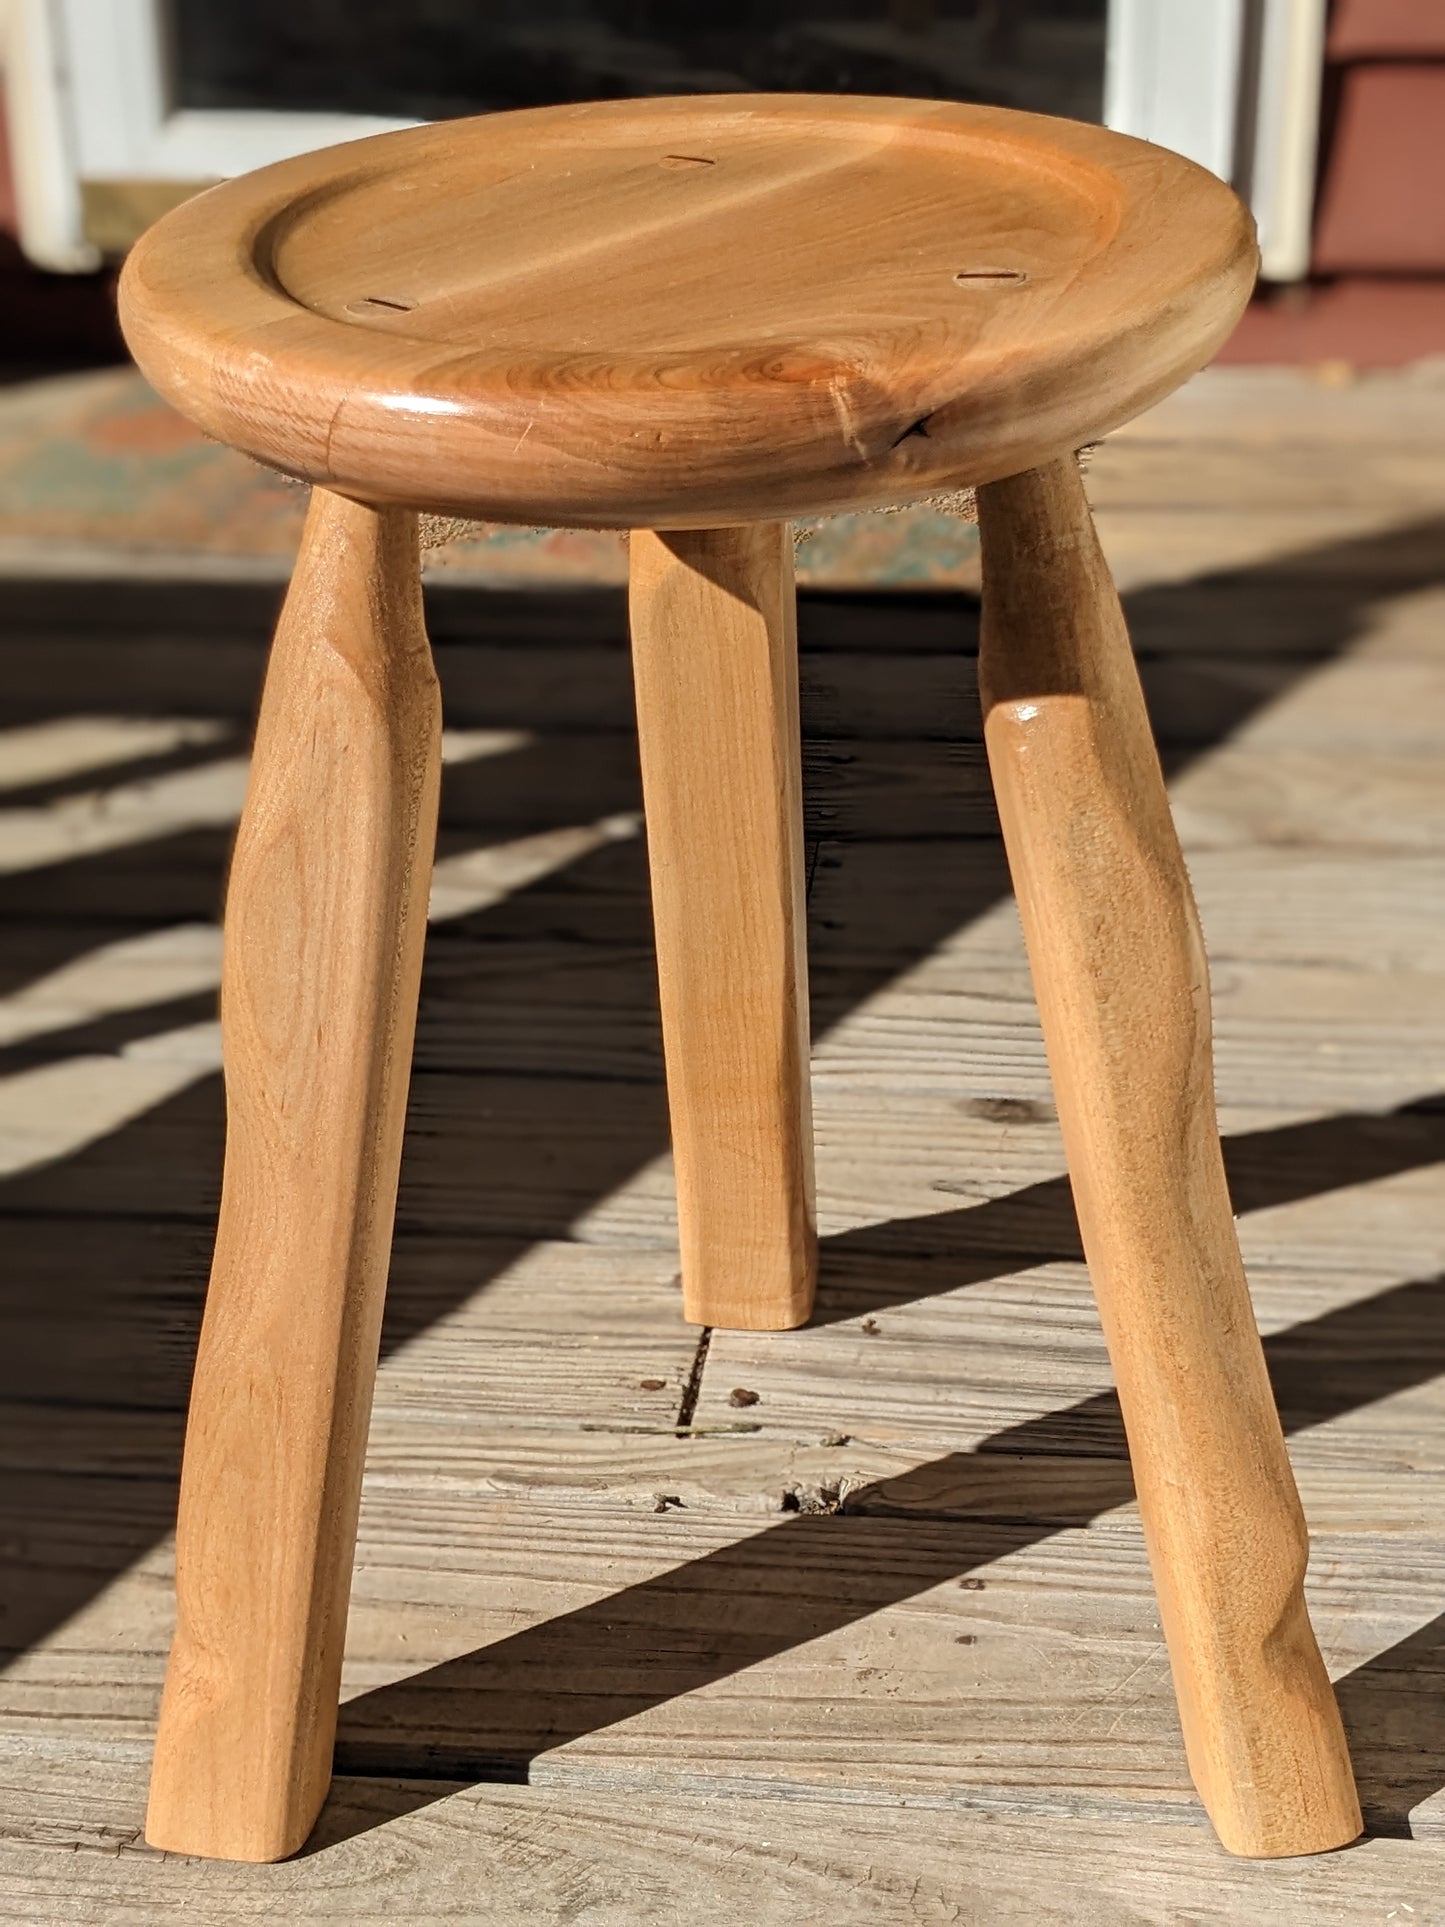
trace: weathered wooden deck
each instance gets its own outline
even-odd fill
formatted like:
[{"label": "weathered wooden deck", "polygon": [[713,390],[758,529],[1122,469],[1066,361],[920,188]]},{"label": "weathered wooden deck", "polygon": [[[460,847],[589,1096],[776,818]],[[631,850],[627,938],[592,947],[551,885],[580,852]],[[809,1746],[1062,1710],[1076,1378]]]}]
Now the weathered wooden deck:
[{"label": "weathered wooden deck", "polygon": [[1445,705],[1445,377],[1375,378],[1340,391],[1256,371],[1212,374],[1100,453],[1090,483],[1128,602],[1214,961],[1221,1108],[1247,1257],[1315,1540],[1310,1599],[1344,1704],[1375,1839],[1320,1861],[1243,1865],[1218,1850],[1188,1787],[1110,1379],[1076,1244],[1046,1072],[979,746],[967,597],[814,599],[802,610],[823,1290],[813,1328],[778,1338],[695,1332],[680,1321],[622,606],[614,590],[506,597],[442,588],[433,611],[452,748],[389,1312],[365,1493],[334,1797],[305,1856],[277,1869],[165,1859],[140,1843],[146,1761],[171,1616],[169,1522],[221,1150],[213,929],[273,591],[261,584],[95,579],[0,583],[0,1111],[3,1445],[0,1920],[48,1922],[683,1922],[1445,1922]]}]

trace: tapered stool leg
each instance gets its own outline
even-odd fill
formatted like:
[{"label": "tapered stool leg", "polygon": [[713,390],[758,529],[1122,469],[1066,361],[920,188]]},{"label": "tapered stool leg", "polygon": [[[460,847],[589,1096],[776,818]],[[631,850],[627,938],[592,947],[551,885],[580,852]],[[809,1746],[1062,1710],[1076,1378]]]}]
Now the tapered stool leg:
[{"label": "tapered stool leg", "polygon": [[1225,1846],[1240,1855],[1292,1855],[1339,1847],[1360,1833],[1361,1819],[1339,1714],[1303,1602],[1307,1536],[1254,1321],[1232,1218],[1215,1117],[1207,972],[1196,913],[1118,600],[1099,550],[1073,458],[980,489],[985,604],[980,671],[988,752],[1032,967],[1081,1229],[1119,1391],[1192,1775]]},{"label": "tapered stool leg", "polygon": [[795,611],[790,528],[783,523],[718,530],[632,535],[631,612],[640,748],[681,1241],[684,1313],[699,1324],[750,1329],[786,1329],[807,1320],[816,1273]]},{"label": "tapered stool leg", "polygon": [[303,1844],[328,1790],[360,1485],[391,1237],[435,827],[439,770],[439,699],[421,613],[415,516],[372,509],[317,491],[271,657],[229,887],[221,997],[228,1123],[222,1208],[191,1400],[177,1534],[177,1626],[162,1703],[147,1823],[149,1842],[174,1851],[246,1860],[277,1860]]}]

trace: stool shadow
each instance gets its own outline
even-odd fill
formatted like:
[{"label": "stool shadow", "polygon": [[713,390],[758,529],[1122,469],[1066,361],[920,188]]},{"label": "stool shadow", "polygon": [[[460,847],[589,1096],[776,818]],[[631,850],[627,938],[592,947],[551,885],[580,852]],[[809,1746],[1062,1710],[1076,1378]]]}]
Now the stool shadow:
[{"label": "stool shadow", "polygon": [[[397,1784],[395,1811],[408,1811],[465,1783],[525,1781],[536,1757],[819,1638],[1130,1502],[1133,1488],[1117,1401],[1111,1392],[997,1432],[972,1452],[946,1454],[907,1473],[849,1493],[836,1514],[796,1515],[658,1577],[351,1700],[342,1707],[336,1754],[337,1773],[437,1781],[431,1789]],[[1413,1281],[1272,1335],[1265,1345],[1286,1431],[1299,1432],[1425,1382],[1445,1371],[1445,1276]],[[1444,1616],[1354,1672],[1340,1685],[1364,1802],[1375,1825],[1400,1831],[1411,1807],[1445,1785]],[[343,1837],[343,1806],[324,1817],[313,1848]]]},{"label": "stool shadow", "polygon": [[1353,1759],[1367,1828],[1378,1837],[1414,1838],[1410,1815],[1418,1805],[1445,1787],[1445,1617],[1444,1613],[1339,1680],[1336,1688]]},{"label": "stool shadow", "polygon": [[[927,1299],[1010,1270],[1048,1262],[1083,1260],[1069,1182],[1062,1176],[962,1210],[868,1226],[821,1241],[818,1295],[813,1324],[842,1323]],[[1387,1113],[1342,1114],[1224,1138],[1223,1145],[1231,1195],[1239,1216],[1445,1161],[1445,1098],[1423,1098]]]},{"label": "stool shadow", "polygon": [[[45,1636],[165,1537],[174,1516],[175,1476],[221,1162],[220,1080],[209,1078],[78,1152],[0,1182],[12,1275],[0,1294],[0,1407],[21,1459],[5,1499],[8,1535],[25,1551],[0,1577],[0,1640],[12,1654]],[[638,1626],[607,1644],[608,1601],[474,1655],[489,1711],[476,1725],[458,1709],[430,1766],[421,1735],[466,1676],[448,1667],[356,1703],[342,1725],[342,1756],[377,1773],[522,1772],[536,1752],[744,1665],[1128,1499],[1127,1469],[1112,1402],[1095,1400],[999,1435],[988,1450],[1034,1459],[1082,1453],[1088,1475],[1056,1467],[1058,1492],[1028,1487],[1037,1526],[990,1525],[965,1515],[979,1455],[950,1455],[826,1518],[792,1517],[737,1549],[622,1596]],[[533,1072],[539,1108],[474,1226],[452,1227],[458,1252],[435,1263],[434,1178],[479,1191],[484,1177],[412,1107],[384,1351],[427,1329],[540,1238],[555,1238],[667,1147],[644,861],[637,843],[611,846],[457,924],[429,953],[418,1064],[455,1056],[479,1105],[504,1106]],[[801,603],[811,856],[817,871],[841,857],[811,931],[814,1021],[822,1032],[1000,899],[1008,878],[986,811],[945,793],[915,799],[901,839],[864,783],[840,830],[816,746],[843,743],[862,765],[889,734],[956,745],[961,764],[976,764],[979,728],[970,693],[977,608],[965,597],[808,597]],[[623,599],[613,594],[482,596],[445,588],[429,595],[449,726],[534,729],[511,754],[450,769],[445,786],[442,852],[633,810],[637,801]],[[1125,598],[1168,769],[1179,769],[1361,637],[1374,602],[1438,580],[1445,520],[1433,519]],[[254,697],[274,593],[238,587],[0,583],[0,617],[10,636],[0,700],[4,724],[76,713],[225,715],[241,733]],[[28,933],[3,975],[12,990],[122,931],[217,916],[228,835],[208,828],[0,879],[0,929]],[[973,1208],[850,1232],[826,1245],[819,1318],[850,1318],[1078,1250],[1067,1186],[1060,1180]],[[1312,1195],[1438,1158],[1436,1113],[1411,1106],[1386,1118],[1350,1117],[1252,1135],[1226,1148],[1241,1209]],[[106,1050],[209,1014],[209,999],[183,999],[56,1032],[0,1052],[0,1075]],[[545,1649],[557,1682],[578,1671],[577,1641],[594,1642],[619,1676],[579,1715],[580,1689],[534,1715],[504,1677]],[[571,1162],[536,1155],[549,1115],[562,1130],[572,1089],[548,1072],[563,1060],[595,1082],[615,1126]],[[1417,1285],[1362,1304],[1338,1365],[1340,1410],[1375,1398],[1369,1320],[1415,1315]],[[891,890],[887,843],[921,837],[935,849],[929,890]],[[1413,1329],[1406,1359],[1381,1363],[1380,1382],[1441,1370],[1426,1332]],[[607,997],[568,997],[571,960],[610,977]],[[776,1624],[761,1623],[736,1580],[759,1565]],[[1407,1640],[1381,1678],[1430,1657]],[[124,771],[182,769],[193,751]],[[45,1247],[36,1283],[21,1287],[27,1256]],[[480,970],[469,992],[459,986],[472,942]],[[5,801],[51,800],[65,788],[54,783]],[[1364,1667],[1358,1705],[1383,1704]],[[850,681],[840,651],[873,664]],[[567,635],[574,653],[532,645]],[[1284,1370],[1289,1334],[1270,1342]],[[712,1598],[698,1631],[687,1614]],[[81,1444],[65,1428],[83,1412]]]}]

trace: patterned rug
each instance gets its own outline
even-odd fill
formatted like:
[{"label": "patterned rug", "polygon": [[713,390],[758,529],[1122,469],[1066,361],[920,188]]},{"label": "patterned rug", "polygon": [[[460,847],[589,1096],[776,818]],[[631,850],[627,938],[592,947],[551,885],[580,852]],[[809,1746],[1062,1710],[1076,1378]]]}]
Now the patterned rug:
[{"label": "patterned rug", "polygon": [[[156,397],[135,371],[113,368],[22,383],[0,391],[0,571],[33,573],[113,566],[146,573],[200,566],[209,572],[284,573],[295,551],[306,492],[207,439]],[[798,559],[799,582],[818,587],[977,587],[977,539],[974,527],[947,513],[924,507],[885,514],[849,514],[802,527]],[[612,583],[626,580],[625,548],[613,534],[475,525],[472,532],[430,555],[429,568],[452,570],[502,586],[537,582]]]}]

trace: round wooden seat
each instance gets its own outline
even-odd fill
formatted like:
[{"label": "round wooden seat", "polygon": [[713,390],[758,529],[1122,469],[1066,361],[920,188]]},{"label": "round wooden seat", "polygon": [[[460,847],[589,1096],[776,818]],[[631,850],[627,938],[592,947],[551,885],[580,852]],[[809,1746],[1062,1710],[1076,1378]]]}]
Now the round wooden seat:
[{"label": "round wooden seat", "polygon": [[362,499],[528,523],[685,528],[879,505],[1012,474],[1105,433],[1166,393],[1207,360],[1230,331],[1254,281],[1255,253],[1248,215],[1222,182],[1172,153],[1091,126],[983,107],[920,101],[752,95],[613,102],[501,114],[417,128],[302,156],[210,190],[163,219],[130,255],[120,291],[127,339],[155,387],[208,432],[277,468]]}]

